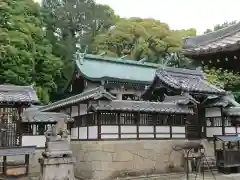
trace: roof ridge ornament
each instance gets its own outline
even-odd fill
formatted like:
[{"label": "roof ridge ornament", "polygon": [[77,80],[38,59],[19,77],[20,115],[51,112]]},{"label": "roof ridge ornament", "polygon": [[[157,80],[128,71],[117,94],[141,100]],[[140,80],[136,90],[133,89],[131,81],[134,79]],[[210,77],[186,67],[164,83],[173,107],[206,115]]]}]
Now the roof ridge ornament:
[{"label": "roof ridge ornament", "polygon": [[125,58],[126,57],[128,56],[126,55],[124,55],[119,58],[121,60]]},{"label": "roof ridge ornament", "polygon": [[81,65],[83,65],[84,61],[84,57],[85,58],[87,54],[88,46],[86,46],[84,52],[82,53],[78,50],[76,51],[75,56],[75,60],[78,61],[79,60]]},{"label": "roof ridge ornament", "polygon": [[103,52],[99,54],[99,56],[103,56],[108,53],[105,52]]},{"label": "roof ridge ornament", "polygon": [[140,63],[144,63],[147,59],[145,57],[139,60]]}]

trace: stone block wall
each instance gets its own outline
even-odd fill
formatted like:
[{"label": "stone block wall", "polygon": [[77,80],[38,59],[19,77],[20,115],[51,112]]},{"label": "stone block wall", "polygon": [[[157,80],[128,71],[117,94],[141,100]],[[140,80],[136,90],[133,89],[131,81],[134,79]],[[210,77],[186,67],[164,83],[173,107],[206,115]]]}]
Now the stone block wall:
[{"label": "stone block wall", "polygon": [[100,180],[109,180],[119,176],[153,174],[151,173],[155,173],[181,171],[183,170],[183,157],[182,153],[173,151],[172,148],[175,145],[185,141],[186,140],[122,140],[120,141],[75,141],[71,142],[73,153],[77,160],[75,168],[75,172],[76,176],[89,179]]}]

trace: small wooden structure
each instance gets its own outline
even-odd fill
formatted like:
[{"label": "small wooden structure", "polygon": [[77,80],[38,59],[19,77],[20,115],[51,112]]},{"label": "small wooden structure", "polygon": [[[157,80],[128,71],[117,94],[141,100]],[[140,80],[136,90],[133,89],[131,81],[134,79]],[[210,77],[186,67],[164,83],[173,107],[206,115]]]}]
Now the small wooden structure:
[{"label": "small wooden structure", "polygon": [[[28,174],[29,159],[29,155],[35,151],[35,146],[27,147],[22,147],[22,130],[21,126],[22,114],[23,110],[33,104],[38,103],[38,99],[35,91],[31,86],[26,86],[4,85],[0,85],[0,156],[3,158],[2,163],[2,175],[13,175],[13,174],[8,174],[8,171],[13,168],[9,166],[14,166],[19,168],[20,164],[27,168],[23,174]],[[18,156],[21,155],[25,156],[25,162],[11,162],[7,161],[7,156]],[[22,173],[19,174],[14,172],[14,176],[15,175],[22,175]]]},{"label": "small wooden structure", "polygon": [[216,159],[216,163],[219,170],[225,173],[229,173],[233,171],[234,169],[232,168],[234,168],[238,171],[240,170],[238,170],[240,166],[240,136],[232,135],[229,135],[225,136],[214,136],[214,150]]}]

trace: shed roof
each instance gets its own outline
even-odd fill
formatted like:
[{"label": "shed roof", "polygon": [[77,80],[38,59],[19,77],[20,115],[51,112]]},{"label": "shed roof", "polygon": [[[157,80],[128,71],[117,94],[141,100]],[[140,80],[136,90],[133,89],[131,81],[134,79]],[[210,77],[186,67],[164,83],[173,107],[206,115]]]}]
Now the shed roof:
[{"label": "shed roof", "polygon": [[129,82],[143,84],[150,84],[153,78],[154,78],[155,72],[159,64],[143,62],[139,61],[120,59],[122,58],[108,58],[103,56],[97,55],[85,54],[87,55],[82,55],[78,56],[77,61],[76,59],[77,68],[80,74],[85,78],[92,81],[113,80],[121,82]]},{"label": "shed roof", "polygon": [[228,141],[233,142],[240,141],[240,136],[234,135],[228,135],[222,136],[224,135],[220,135],[218,136],[214,136],[219,140],[225,142],[230,142]]},{"label": "shed roof", "polygon": [[138,101],[118,100],[114,100],[106,104],[97,104],[91,105],[88,111],[99,111],[97,110],[103,111],[107,110],[108,111],[120,111],[139,112],[149,112],[166,113],[185,114],[193,114],[193,110],[192,109],[187,107],[188,106],[181,106],[175,103],[157,102]]},{"label": "shed roof", "polygon": [[116,97],[107,92],[104,88],[104,87],[101,86],[96,88],[84,91],[84,92],[77,95],[72,96],[68,98],[57,101],[48,105],[43,106],[38,109],[41,111],[51,111],[58,108],[69,105],[78,103],[82,101],[93,99],[100,99],[104,98],[107,99],[112,100],[116,99]]},{"label": "shed roof", "polygon": [[33,88],[32,86],[25,86],[7,85],[0,85],[0,102],[3,103],[9,104],[16,103],[32,103],[30,104],[38,103],[39,101],[36,92]]},{"label": "shed roof", "polygon": [[60,120],[64,120],[68,122],[74,121],[69,116],[63,113],[49,112],[42,112],[37,108],[28,108],[23,112],[22,121],[23,122],[27,123],[31,123],[46,122],[55,123]]},{"label": "shed roof", "polygon": [[185,39],[185,41],[183,49],[183,53],[186,55],[198,55],[216,53],[221,52],[234,51],[240,49],[240,23],[238,23],[227,27],[213,32],[198,36],[189,37]]}]

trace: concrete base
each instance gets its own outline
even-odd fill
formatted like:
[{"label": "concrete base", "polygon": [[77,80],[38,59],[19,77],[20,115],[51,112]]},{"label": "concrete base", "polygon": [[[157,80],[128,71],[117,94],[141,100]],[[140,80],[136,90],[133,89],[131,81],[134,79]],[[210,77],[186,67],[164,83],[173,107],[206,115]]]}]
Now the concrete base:
[{"label": "concrete base", "polygon": [[71,157],[67,157],[65,158],[43,158],[39,159],[39,162],[41,167],[40,180],[75,180],[74,171],[74,167],[75,159]]}]

